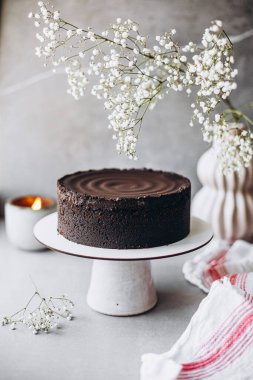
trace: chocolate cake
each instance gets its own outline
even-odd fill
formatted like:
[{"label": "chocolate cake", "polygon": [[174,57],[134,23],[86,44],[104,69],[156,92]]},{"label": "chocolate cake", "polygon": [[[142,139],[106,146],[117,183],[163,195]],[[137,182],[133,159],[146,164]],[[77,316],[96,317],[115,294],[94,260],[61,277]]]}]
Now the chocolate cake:
[{"label": "chocolate cake", "polygon": [[58,232],[66,238],[74,242],[85,245],[97,247],[120,249],[128,249],[161,246],[175,242],[187,236],[190,228],[190,208],[191,186],[190,182],[187,178],[174,173],[141,169],[122,170],[118,169],[105,169],[79,172],[65,176],[58,180],[57,186],[58,208]]}]

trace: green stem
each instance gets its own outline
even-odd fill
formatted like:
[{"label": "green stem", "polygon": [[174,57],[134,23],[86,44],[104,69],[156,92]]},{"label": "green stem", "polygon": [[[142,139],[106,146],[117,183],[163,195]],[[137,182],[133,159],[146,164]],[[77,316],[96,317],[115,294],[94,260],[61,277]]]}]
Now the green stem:
[{"label": "green stem", "polygon": [[233,116],[235,120],[235,116],[239,121],[242,118],[247,121],[250,125],[253,125],[253,120],[251,119],[246,115],[240,111],[238,110],[228,109],[223,112],[225,114],[229,114],[229,113],[233,115]]},{"label": "green stem", "polygon": [[223,101],[230,109],[231,110],[233,111],[232,114],[235,122],[237,123],[239,122],[241,117],[238,113],[238,111],[229,98],[224,99]]}]

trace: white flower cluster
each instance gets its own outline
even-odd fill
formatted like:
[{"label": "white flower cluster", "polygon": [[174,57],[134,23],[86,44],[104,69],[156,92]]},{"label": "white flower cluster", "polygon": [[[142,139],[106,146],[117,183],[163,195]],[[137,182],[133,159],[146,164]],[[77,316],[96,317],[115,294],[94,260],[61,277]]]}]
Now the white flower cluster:
[{"label": "white flower cluster", "polygon": [[[204,140],[209,142],[212,141],[214,130],[210,126],[219,124],[225,126],[220,114],[215,114],[215,124],[212,123],[211,114],[220,101],[228,98],[232,90],[238,88],[234,80],[238,72],[237,69],[231,68],[234,62],[233,53],[233,48],[231,43],[224,33],[221,21],[216,20],[211,27],[206,29],[202,39],[202,48],[199,54],[194,54],[192,58],[193,62],[188,65],[186,76],[197,88],[197,95],[196,102],[192,103],[193,113],[193,118],[191,122],[191,127],[195,118],[203,127]],[[191,51],[195,52],[197,47],[190,43]]]},{"label": "white flower cluster", "polygon": [[224,124],[216,124],[216,128],[214,136],[214,146],[216,149],[219,161],[222,169],[225,174],[228,174],[234,171],[238,171],[243,167],[248,167],[252,158],[253,154],[253,134],[240,123],[229,123],[228,125]]},{"label": "white flower cluster", "polygon": [[[53,7],[46,3],[39,1],[38,3],[39,9],[39,13],[29,13],[28,17],[34,19],[34,26],[41,29],[40,33],[36,33],[36,37],[41,44],[42,45],[35,48],[35,54],[39,57],[44,57],[48,63],[50,61],[55,71],[57,67],[63,63],[65,64],[65,70],[67,75],[69,87],[68,93],[72,95],[76,99],[78,99],[84,95],[84,91],[88,82],[87,77],[84,72],[79,55],[75,55],[71,56],[74,47],[72,43],[78,36],[78,48],[83,41],[82,36],[82,30],[75,28],[74,30],[66,28],[66,24],[60,17],[60,11],[55,11]],[[60,47],[64,49],[64,54],[59,56],[57,54]]]},{"label": "white flower cluster", "polygon": [[[101,50],[101,47],[93,49],[90,61],[90,67],[89,74],[94,74],[100,77],[98,85],[94,85],[91,92],[99,99],[104,99],[105,109],[110,110],[109,121],[109,128],[113,129],[113,139],[117,140],[117,150],[126,153],[130,159],[136,159],[136,143],[144,115],[147,109],[152,109],[158,99],[162,97],[161,89],[162,85],[160,67],[162,62],[158,59],[159,55],[155,54],[156,46],[153,50],[146,48],[146,38],[140,35],[138,29],[138,25],[131,20],[121,21],[121,19],[117,19],[116,23],[112,25],[112,29],[102,32],[102,36],[106,37],[105,43],[109,41],[109,48],[107,52]],[[140,57],[144,61],[140,63]],[[129,48],[126,54],[126,48]]]},{"label": "white flower cluster", "polygon": [[[234,62],[232,45],[223,28],[221,21],[217,20],[212,23],[211,27],[206,29],[203,36],[201,47],[192,42],[181,48],[174,40],[175,28],[156,38],[156,44],[149,47],[147,37],[140,34],[138,24],[130,19],[123,21],[119,18],[106,30],[98,34],[90,28],[82,29],[76,27],[60,17],[60,13],[47,3],[39,1],[39,12],[28,14],[34,21],[35,27],[41,27],[42,31],[36,35],[41,44],[36,50],[36,54],[40,57],[45,57],[47,64],[50,60],[55,70],[61,64],[65,65],[69,87],[68,92],[77,99],[84,95],[84,91],[88,82],[87,75],[95,75],[98,79],[98,83],[92,86],[91,94],[104,101],[105,109],[109,111],[109,128],[113,130],[113,137],[116,141],[117,150],[124,153],[131,159],[137,159],[136,146],[145,113],[148,109],[152,109],[161,98],[171,89],[175,91],[185,91],[190,96],[193,88],[196,89],[197,96],[192,106],[194,115],[189,125],[193,126],[195,120],[201,125],[204,140],[210,142],[214,140],[218,132],[227,128],[225,117],[223,113],[214,112],[221,101],[226,102],[232,90],[236,89],[235,77],[238,71],[232,67]],[[216,139],[221,145],[219,149],[226,149],[223,139]],[[229,144],[237,144],[234,151],[238,151],[238,143],[231,139]],[[249,133],[244,139],[250,147]]]},{"label": "white flower cluster", "polygon": [[[58,328],[60,318],[64,318],[70,321],[73,317],[70,310],[74,307],[74,303],[63,295],[60,297],[54,297],[44,298],[36,291],[29,301],[25,307],[11,316],[10,317],[4,316],[1,322],[2,326],[9,325],[11,330],[15,330],[18,324],[22,324],[27,326],[35,335],[41,332],[49,333],[53,328]],[[31,304],[36,298],[38,302],[38,307],[32,309]]]}]

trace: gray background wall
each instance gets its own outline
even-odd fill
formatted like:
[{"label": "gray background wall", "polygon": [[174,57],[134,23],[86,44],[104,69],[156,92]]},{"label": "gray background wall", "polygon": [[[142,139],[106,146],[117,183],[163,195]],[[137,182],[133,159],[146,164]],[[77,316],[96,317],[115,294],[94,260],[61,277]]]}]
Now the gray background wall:
[{"label": "gray background wall", "polygon": [[[199,186],[196,176],[196,163],[200,155],[208,147],[202,140],[199,128],[191,129],[188,125],[191,113],[189,106],[190,100],[181,94],[171,93],[147,117],[143,127],[139,144],[139,161],[136,163],[117,155],[110,132],[107,128],[107,114],[103,109],[103,105],[87,92],[84,98],[77,102],[66,93],[67,83],[64,75],[54,75],[38,82],[34,82],[34,76],[45,72],[41,61],[34,54],[34,48],[37,44],[35,37],[35,29],[27,17],[29,11],[36,9],[37,0],[7,0],[2,2],[0,76],[0,198],[4,198],[25,193],[43,193],[55,194],[56,179],[67,173],[87,168],[145,166],[160,169],[177,171],[191,178],[194,192]],[[118,17],[129,18],[139,21],[142,31],[150,35],[159,34],[172,27],[176,27],[178,40],[184,43],[190,40],[200,41],[203,30],[214,18],[222,19],[229,34],[235,35],[253,28],[253,2],[249,0],[129,0],[69,0],[67,1],[53,1],[57,8],[61,9],[63,18],[67,19],[80,26],[93,26],[101,30]],[[236,104],[242,104],[252,99],[253,69],[253,37],[235,45],[236,62],[240,73],[238,78],[239,88],[234,97]]]}]

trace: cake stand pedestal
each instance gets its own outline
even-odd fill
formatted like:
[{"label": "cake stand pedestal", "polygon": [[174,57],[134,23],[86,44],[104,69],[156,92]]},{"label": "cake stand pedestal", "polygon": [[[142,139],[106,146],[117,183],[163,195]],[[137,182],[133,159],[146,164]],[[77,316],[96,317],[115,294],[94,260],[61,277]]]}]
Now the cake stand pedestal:
[{"label": "cake stand pedestal", "polygon": [[57,213],[53,213],[40,220],[34,227],[34,234],[37,240],[52,250],[78,257],[94,259],[89,289],[87,297],[87,303],[93,309],[104,314],[116,316],[127,316],[141,314],[153,308],[157,302],[157,297],[152,277],[150,260],[167,258],[188,253],[196,250],[208,244],[212,238],[212,231],[210,225],[200,219],[193,217],[191,220],[191,232],[185,239],[169,245],[151,248],[121,250],[91,247],[73,243],[57,233]]},{"label": "cake stand pedestal", "polygon": [[93,265],[89,289],[87,297],[87,304],[93,309],[101,313],[116,316],[123,316],[140,314],[153,308],[157,302],[157,297],[152,278],[150,261],[110,261],[94,260]]}]

